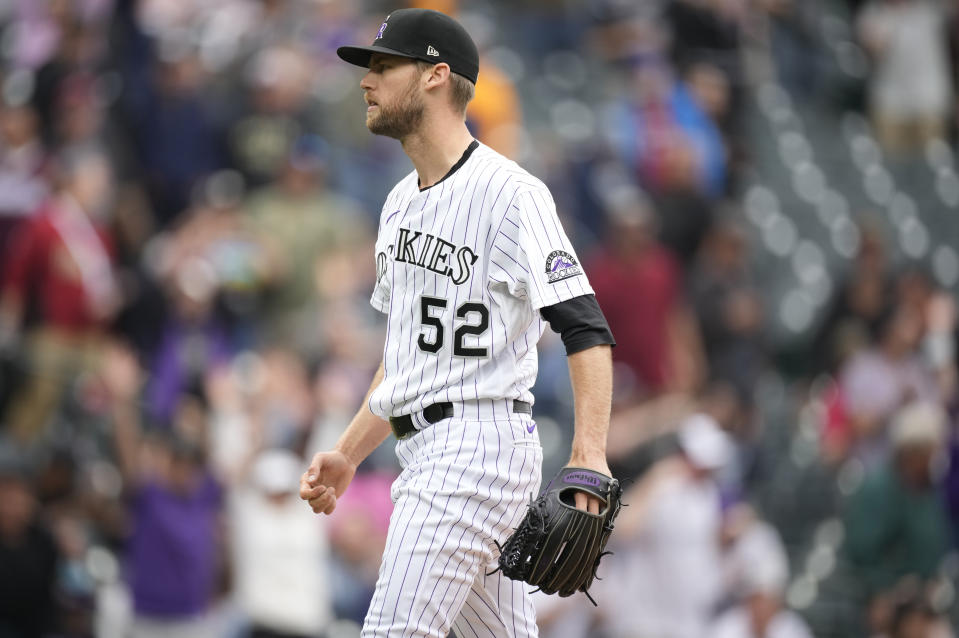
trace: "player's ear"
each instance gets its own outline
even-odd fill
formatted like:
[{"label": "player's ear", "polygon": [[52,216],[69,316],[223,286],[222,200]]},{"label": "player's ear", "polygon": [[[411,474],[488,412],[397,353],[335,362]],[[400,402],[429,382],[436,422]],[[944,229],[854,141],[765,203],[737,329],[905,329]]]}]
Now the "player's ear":
[{"label": "player's ear", "polygon": [[449,66],[446,62],[434,64],[429,70],[426,80],[426,89],[428,90],[436,88],[444,84],[449,82],[451,71]]}]

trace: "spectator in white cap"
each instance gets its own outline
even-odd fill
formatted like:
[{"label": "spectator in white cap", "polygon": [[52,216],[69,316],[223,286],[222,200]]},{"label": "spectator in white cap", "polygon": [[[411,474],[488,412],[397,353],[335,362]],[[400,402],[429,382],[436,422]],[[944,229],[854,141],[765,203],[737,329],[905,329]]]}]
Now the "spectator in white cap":
[{"label": "spectator in white cap", "polygon": [[695,414],[685,419],[678,432],[678,438],[680,447],[688,463],[695,474],[700,477],[709,476],[725,467],[731,460],[733,451],[732,444],[729,437],[713,418],[705,414]]},{"label": "spectator in white cap", "polygon": [[892,445],[896,453],[907,452],[923,452],[915,458],[919,460],[938,450],[945,441],[947,416],[939,405],[928,402],[916,402],[902,408],[895,416],[890,436]]},{"label": "spectator in white cap", "polygon": [[721,497],[714,476],[731,460],[732,446],[730,439],[711,416],[694,413],[679,426],[678,436],[680,454],[664,459],[652,467],[623,499],[630,505],[620,516],[613,540],[619,560],[610,564],[610,574],[601,574],[611,586],[600,594],[610,601],[598,610],[615,609],[603,622],[609,635],[615,638],[654,636],[658,638],[703,638],[722,592],[722,568],[720,555]]},{"label": "spectator in white cap", "polygon": [[844,552],[854,572],[855,580],[864,590],[857,594],[873,600],[873,606],[882,604],[888,593],[907,577],[926,583],[935,579],[950,545],[949,522],[935,470],[945,444],[947,416],[941,407],[932,403],[915,402],[901,409],[894,417],[890,434],[893,453],[884,465],[869,473],[844,505],[845,539]]},{"label": "spectator in white cap", "polygon": [[235,592],[239,607],[249,625],[251,638],[321,636],[332,619],[331,597],[325,572],[329,551],[324,522],[300,504],[297,496],[302,459],[288,450],[273,449],[262,452],[253,462],[247,482],[233,492],[230,512],[235,574]]},{"label": "spectator in white cap", "polygon": [[757,518],[755,512],[747,505],[738,505],[727,511],[725,528],[731,537],[724,559],[728,579],[727,586],[736,603],[719,616],[712,625],[708,634],[708,638],[811,638],[812,634],[803,620],[797,614],[783,607],[783,597],[789,578],[788,558],[778,532],[769,524]]}]

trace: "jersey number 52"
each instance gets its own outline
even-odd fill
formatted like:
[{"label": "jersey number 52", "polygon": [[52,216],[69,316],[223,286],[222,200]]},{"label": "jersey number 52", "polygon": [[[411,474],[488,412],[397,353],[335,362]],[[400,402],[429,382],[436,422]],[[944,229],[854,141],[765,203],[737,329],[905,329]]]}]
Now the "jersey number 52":
[{"label": "jersey number 52", "polygon": [[[488,357],[488,347],[467,347],[464,343],[466,335],[477,336],[483,335],[489,328],[489,310],[484,304],[477,302],[465,302],[456,309],[454,323],[459,323],[453,334],[453,352],[454,356],[475,357]],[[441,350],[444,344],[445,330],[442,317],[449,303],[446,299],[426,296],[422,296],[420,304],[421,314],[421,324],[432,329],[432,340],[428,340],[428,335],[421,332],[417,341],[418,347],[424,352],[435,354]]]}]

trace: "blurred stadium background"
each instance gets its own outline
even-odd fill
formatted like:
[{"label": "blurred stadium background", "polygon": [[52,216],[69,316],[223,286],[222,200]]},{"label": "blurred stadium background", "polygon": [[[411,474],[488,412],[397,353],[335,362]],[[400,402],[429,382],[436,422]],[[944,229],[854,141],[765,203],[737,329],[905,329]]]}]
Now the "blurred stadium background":
[{"label": "blurred stadium background", "polygon": [[[610,454],[614,471],[630,485],[626,512],[593,607],[582,597],[537,600],[544,638],[942,637],[955,635],[959,528],[959,436],[956,394],[956,291],[959,284],[959,175],[956,164],[959,3],[953,0],[452,0],[417,3],[458,15],[478,42],[484,62],[468,121],[478,138],[520,162],[549,185],[619,342]],[[384,321],[370,308],[375,224],[386,191],[411,168],[396,142],[367,134],[357,71],[335,58],[338,44],[370,41],[385,13],[402,3],[323,0],[1,0],[0,16],[0,637],[67,636],[358,636],[383,548],[396,466],[388,443],[369,459],[333,517],[315,517],[294,495],[305,457],[334,441],[359,403],[381,354]],[[550,333],[542,341],[536,410],[550,475],[568,455],[572,413],[563,345]],[[729,438],[711,437],[702,419],[718,422]]]}]

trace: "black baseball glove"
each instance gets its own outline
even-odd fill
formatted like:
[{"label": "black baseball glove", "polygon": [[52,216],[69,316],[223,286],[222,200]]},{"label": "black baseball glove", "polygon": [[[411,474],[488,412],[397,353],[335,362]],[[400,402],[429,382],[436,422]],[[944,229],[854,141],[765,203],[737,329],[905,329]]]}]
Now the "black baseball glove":
[{"label": "black baseball glove", "polygon": [[[500,548],[499,568],[508,578],[524,581],[549,594],[558,593],[563,598],[581,590],[596,605],[588,590],[594,579],[607,542],[612,531],[614,521],[621,507],[621,489],[618,481],[601,473],[581,468],[566,467],[547,485],[538,498],[530,502],[526,515],[514,532]],[[575,491],[582,491],[602,499],[604,505],[599,514],[592,514],[575,507],[574,495]]]}]

